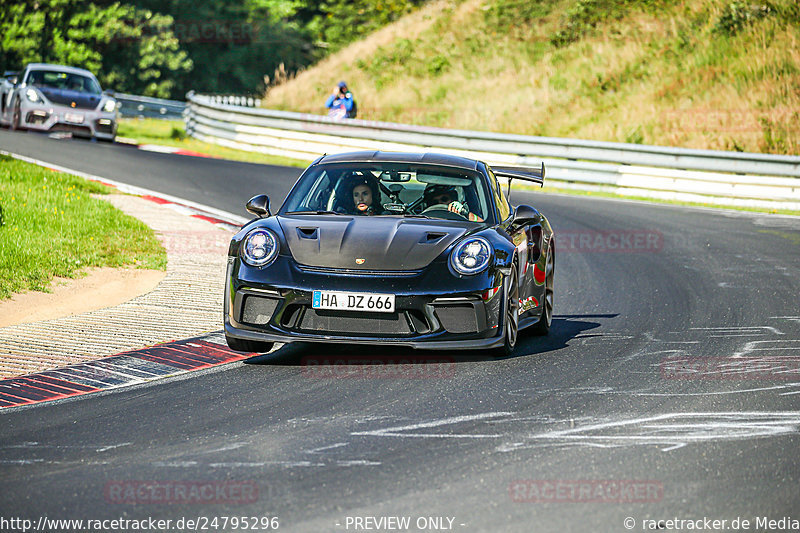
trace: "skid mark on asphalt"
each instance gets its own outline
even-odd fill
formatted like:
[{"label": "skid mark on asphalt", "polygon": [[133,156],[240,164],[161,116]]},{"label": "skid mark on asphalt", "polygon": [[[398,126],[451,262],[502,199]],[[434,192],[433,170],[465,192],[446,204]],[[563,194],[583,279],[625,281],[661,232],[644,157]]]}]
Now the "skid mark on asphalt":
[{"label": "skid mark on asphalt", "polygon": [[721,412],[699,413],[672,413],[648,417],[624,419],[561,430],[554,430],[531,434],[520,441],[503,444],[496,449],[502,453],[521,449],[545,446],[578,446],[612,448],[628,446],[655,445],[663,451],[670,451],[695,443],[773,437],[797,434],[800,429],[800,412]]},{"label": "skid mark on asphalt", "polygon": [[[756,392],[793,390],[800,388],[800,382],[781,384],[753,388],[695,392],[667,392],[654,388],[623,389],[608,387],[600,387],[594,386],[554,389],[533,388],[516,390],[508,393],[512,396],[528,397],[534,395],[603,395],[638,396],[645,397],[684,397],[707,396],[719,396],[750,393]],[[784,392],[780,395],[796,394],[798,392]]]},{"label": "skid mark on asphalt", "polygon": [[327,461],[319,460],[314,461],[310,460],[284,460],[262,461],[226,461],[222,462],[188,461],[176,461],[156,462],[151,465],[156,467],[177,469],[184,468],[195,469],[199,467],[215,469],[230,469],[243,468],[247,469],[276,467],[287,468],[308,468],[331,467],[376,466],[381,466],[381,462],[364,459],[339,459]]},{"label": "skid mark on asphalt", "polygon": [[778,335],[784,335],[784,333],[771,326],[744,326],[740,327],[699,327],[689,328],[690,331],[703,331],[708,332],[706,336],[713,337],[745,336],[758,335],[765,335],[771,333]]},{"label": "skid mark on asphalt", "polygon": [[[646,331],[636,337],[643,345],[620,359],[621,364],[637,360],[649,361],[650,368],[657,368],[663,379],[743,380],[800,381],[800,316],[771,316],[768,324],[752,326],[725,326],[691,327],[681,331],[671,331],[658,334]],[[603,342],[610,339],[598,338],[583,341]]]},{"label": "skid mark on asphalt", "polygon": [[69,445],[43,444],[36,442],[26,442],[18,444],[13,444],[0,447],[0,450],[7,449],[33,449],[37,450],[44,449],[54,449],[58,450],[71,449],[76,449],[89,451],[92,450],[99,453],[118,448],[132,445],[132,442],[104,445],[100,446],[96,445]]},{"label": "skid mark on asphalt", "polygon": [[138,384],[168,376],[176,375],[242,360],[253,355],[233,351],[228,349],[223,338],[218,333],[205,336],[160,344],[142,349],[130,351],[102,359],[10,379],[0,380],[0,408],[21,406],[88,394]]},{"label": "skid mark on asphalt", "polygon": [[743,347],[732,356],[735,357],[743,357],[748,354],[755,352],[776,352],[781,353],[785,351],[795,351],[800,350],[800,340],[796,339],[788,339],[786,340],[766,340],[752,341],[745,343]]},{"label": "skid mark on asphalt", "polygon": [[491,412],[482,414],[459,416],[407,425],[397,426],[375,430],[356,432],[352,432],[351,435],[402,437],[427,438],[490,438],[501,437],[503,434],[476,434],[470,433],[462,434],[458,433],[416,432],[416,430],[423,429],[429,429],[469,422],[474,422],[489,419],[511,416],[515,413],[509,412]]},{"label": "skid mark on asphalt", "polygon": [[[514,413],[498,412],[443,418],[410,425],[385,427],[366,431],[351,432],[351,436],[387,438],[466,438],[504,440],[495,448],[499,452],[512,452],[531,448],[580,446],[594,448],[615,448],[631,446],[655,446],[664,451],[672,451],[691,444],[711,442],[797,435],[800,431],[800,411],[783,412],[724,412],[672,413],[643,417],[628,417],[563,419],[531,418],[517,417]],[[429,430],[439,429],[444,431],[418,431],[423,428]]]}]

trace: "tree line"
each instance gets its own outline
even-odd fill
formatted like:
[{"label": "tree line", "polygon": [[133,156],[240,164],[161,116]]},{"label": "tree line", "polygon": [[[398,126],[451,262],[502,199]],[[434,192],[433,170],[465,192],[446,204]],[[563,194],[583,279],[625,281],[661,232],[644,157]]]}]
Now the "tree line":
[{"label": "tree line", "polygon": [[117,91],[166,98],[182,99],[188,90],[214,94],[261,94],[265,87],[265,76],[272,76],[277,71],[294,72],[416,8],[426,0],[132,0],[124,2],[65,0],[0,0],[0,64],[4,70],[18,70],[30,62],[49,62],[85,68],[95,73],[103,86]]}]

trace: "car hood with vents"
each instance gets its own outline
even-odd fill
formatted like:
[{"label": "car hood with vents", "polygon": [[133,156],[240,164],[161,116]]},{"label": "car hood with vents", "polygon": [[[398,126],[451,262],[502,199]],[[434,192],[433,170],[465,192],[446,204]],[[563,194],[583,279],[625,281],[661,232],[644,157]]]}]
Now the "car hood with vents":
[{"label": "car hood with vents", "polygon": [[307,266],[355,270],[379,270],[388,271],[417,270],[426,267],[469,229],[467,224],[455,221],[408,218],[388,216],[304,215],[279,216],[278,220],[292,255],[298,264]]},{"label": "car hood with vents", "polygon": [[101,95],[82,92],[64,89],[60,89],[49,87],[37,87],[50,102],[71,107],[78,109],[96,109],[101,99]]}]

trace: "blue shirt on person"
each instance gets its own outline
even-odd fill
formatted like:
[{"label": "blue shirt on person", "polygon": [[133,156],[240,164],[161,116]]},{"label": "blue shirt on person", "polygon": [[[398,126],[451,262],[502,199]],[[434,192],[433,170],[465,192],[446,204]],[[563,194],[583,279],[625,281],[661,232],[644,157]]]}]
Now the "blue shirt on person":
[{"label": "blue shirt on person", "polygon": [[334,91],[327,99],[324,106],[329,109],[329,116],[334,119],[353,118],[356,116],[356,105],[352,94],[348,89],[344,82],[340,82],[334,90]]}]

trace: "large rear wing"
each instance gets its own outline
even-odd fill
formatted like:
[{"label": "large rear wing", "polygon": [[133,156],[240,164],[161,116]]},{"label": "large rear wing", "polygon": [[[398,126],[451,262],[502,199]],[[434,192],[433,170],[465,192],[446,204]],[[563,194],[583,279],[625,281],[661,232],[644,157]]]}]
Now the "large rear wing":
[{"label": "large rear wing", "polygon": [[501,177],[509,179],[509,183],[512,179],[516,179],[533,182],[543,186],[545,175],[545,166],[543,162],[540,169],[520,167],[491,167],[496,177],[501,178]]}]

